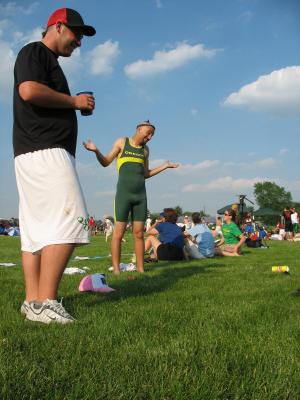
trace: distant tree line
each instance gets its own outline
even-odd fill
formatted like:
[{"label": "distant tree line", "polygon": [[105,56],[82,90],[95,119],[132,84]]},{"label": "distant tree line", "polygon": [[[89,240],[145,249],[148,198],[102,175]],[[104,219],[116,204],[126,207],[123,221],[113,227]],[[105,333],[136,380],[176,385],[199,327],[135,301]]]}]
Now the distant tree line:
[{"label": "distant tree line", "polygon": [[[173,207],[172,207],[176,212],[178,216],[182,216],[184,215],[191,216],[193,213],[194,212],[198,210],[188,211],[183,211],[183,209],[181,206],[177,205]],[[158,219],[160,213],[151,213],[151,218],[154,219]],[[207,214],[206,214],[204,210],[200,210],[199,212],[202,217],[205,217],[209,215]]]}]

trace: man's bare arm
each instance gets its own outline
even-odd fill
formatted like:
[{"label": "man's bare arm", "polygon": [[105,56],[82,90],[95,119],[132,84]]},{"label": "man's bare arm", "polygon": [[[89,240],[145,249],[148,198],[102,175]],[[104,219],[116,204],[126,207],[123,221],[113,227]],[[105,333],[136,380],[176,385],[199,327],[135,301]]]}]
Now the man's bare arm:
[{"label": "man's bare arm", "polygon": [[107,155],[103,155],[99,150],[95,144],[90,140],[86,141],[88,142],[83,142],[83,146],[89,151],[90,151],[94,152],[100,164],[104,167],[106,167],[110,165],[114,159],[116,159],[121,151],[124,145],[124,138],[120,138],[115,141],[115,142],[111,150]]},{"label": "man's bare arm", "polygon": [[82,110],[82,109],[93,110],[95,107],[95,98],[91,95],[84,94],[77,96],[72,96],[56,91],[45,85],[38,82],[32,81],[24,81],[19,86],[19,95],[25,102],[29,102],[33,104],[41,107],[50,108],[62,108],[69,109],[67,108]]},{"label": "man's bare arm", "polygon": [[144,171],[144,175],[146,179],[150,178],[169,168],[176,168],[180,165],[177,163],[173,163],[169,161],[167,161],[159,166],[155,168],[150,170],[149,167],[149,150],[147,146],[146,148],[145,167]]}]

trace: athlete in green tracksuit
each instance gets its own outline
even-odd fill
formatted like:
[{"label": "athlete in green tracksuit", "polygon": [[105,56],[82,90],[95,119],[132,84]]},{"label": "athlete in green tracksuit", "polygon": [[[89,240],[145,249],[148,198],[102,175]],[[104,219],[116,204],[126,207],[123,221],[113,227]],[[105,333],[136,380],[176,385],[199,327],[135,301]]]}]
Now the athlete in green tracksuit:
[{"label": "athlete in green tracksuit", "polygon": [[94,152],[100,164],[105,167],[111,164],[114,159],[116,159],[119,175],[115,200],[115,227],[112,240],[112,261],[115,274],[120,274],[119,268],[121,251],[121,241],[126,229],[129,213],[131,213],[132,225],[137,266],[138,272],[144,272],[144,226],[146,218],[147,206],[147,201],[145,185],[145,179],[149,178],[163,171],[168,168],[177,168],[178,164],[167,161],[158,167],[149,170],[149,150],[147,144],[153,136],[156,128],[148,120],[137,125],[136,132],[131,138],[123,137],[116,140],[111,150],[106,156],[102,155],[94,143],[90,140],[82,143],[87,150]]}]

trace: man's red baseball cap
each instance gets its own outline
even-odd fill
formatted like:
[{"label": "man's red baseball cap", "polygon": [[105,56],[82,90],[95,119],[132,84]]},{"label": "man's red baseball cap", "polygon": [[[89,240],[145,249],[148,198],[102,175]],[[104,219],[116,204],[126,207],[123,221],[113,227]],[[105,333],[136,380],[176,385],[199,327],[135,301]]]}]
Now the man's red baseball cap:
[{"label": "man's red baseball cap", "polygon": [[83,19],[80,14],[76,11],[72,9],[68,8],[62,8],[53,12],[49,19],[47,23],[47,27],[54,25],[59,22],[60,22],[71,28],[73,27],[75,28],[79,28],[82,30],[82,34],[87,36],[91,36],[95,35],[96,31],[94,27],[87,25],[85,25]]}]

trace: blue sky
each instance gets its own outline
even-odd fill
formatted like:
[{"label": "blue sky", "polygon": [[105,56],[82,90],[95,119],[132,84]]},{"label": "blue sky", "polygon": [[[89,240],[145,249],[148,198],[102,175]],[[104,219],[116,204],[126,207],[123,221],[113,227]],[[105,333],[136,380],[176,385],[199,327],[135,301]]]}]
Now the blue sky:
[{"label": "blue sky", "polygon": [[12,144],[12,101],[13,67],[16,55],[24,44],[40,39],[40,34],[49,16],[55,9],[66,6],[78,10],[87,24],[93,25],[97,31],[96,37],[84,38],[81,48],[68,59],[59,58],[73,94],[81,90],[93,90],[96,98],[96,109],[92,117],[82,117],[78,112],[79,130],[77,153],[77,167],[90,214],[100,218],[105,214],[111,214],[117,177],[115,165],[105,168],[100,167],[93,155],[82,148],[81,141],[91,137],[103,153],[108,152],[117,137],[132,135],[138,122],[149,118],[157,126],[156,133],[150,144],[150,165],[155,166],[167,159],[181,164],[180,169],[167,171],[147,181],[148,203],[151,211],[158,211],[164,207],[179,205],[185,210],[197,211],[204,208],[213,215],[217,209],[236,200],[236,194],[245,194],[253,201],[253,184],[258,181],[271,180],[291,191],[294,200],[300,201],[300,120],[300,2],[296,0],[177,0],[136,0],[84,1],[68,0],[63,3],[55,0],[10,2],[0,0],[0,118],[1,122],[0,151],[0,217],[17,216],[18,199],[14,175]]}]

